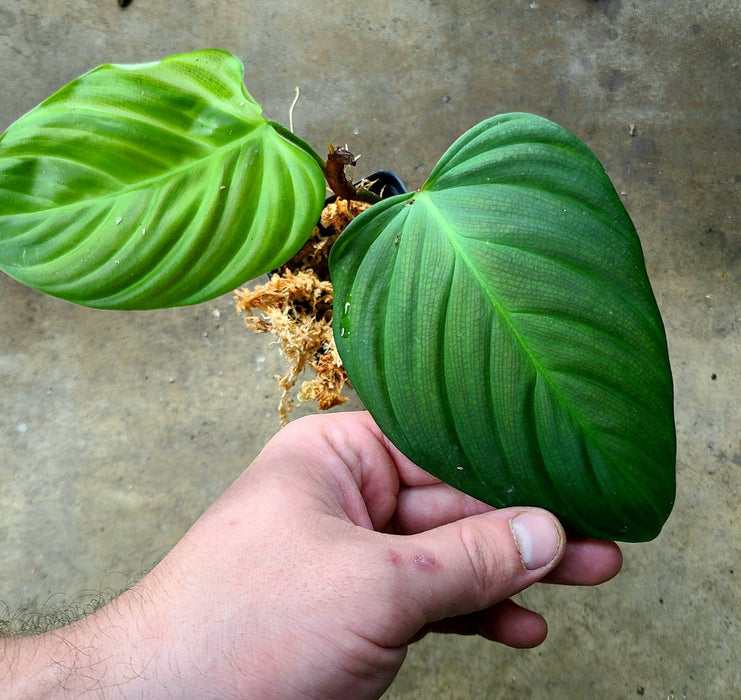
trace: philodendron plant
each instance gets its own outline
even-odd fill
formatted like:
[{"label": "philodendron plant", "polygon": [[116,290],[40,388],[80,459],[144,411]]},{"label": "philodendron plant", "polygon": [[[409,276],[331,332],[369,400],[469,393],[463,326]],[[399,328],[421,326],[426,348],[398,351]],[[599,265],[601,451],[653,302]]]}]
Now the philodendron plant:
[{"label": "philodendron plant", "polygon": [[[334,290],[334,333],[337,349],[357,394],[391,441],[413,461],[450,484],[495,506],[536,505],[550,509],[573,531],[601,538],[643,542],[658,535],[674,500],[675,441],[672,379],[662,321],[650,286],[636,230],[601,165],[588,148],[565,129],[541,117],[521,113],[493,116],[462,135],[444,154],[420,189],[376,202],[351,222],[330,251],[330,272]],[[0,137],[0,268],[18,281],[75,303],[106,309],[146,309],[199,303],[222,294],[288,261],[308,239],[324,203],[327,163],[304,141],[284,127],[263,118],[260,107],[244,89],[242,63],[225,51],[205,50],[140,65],[104,65],[71,82],[9,127]]]}]

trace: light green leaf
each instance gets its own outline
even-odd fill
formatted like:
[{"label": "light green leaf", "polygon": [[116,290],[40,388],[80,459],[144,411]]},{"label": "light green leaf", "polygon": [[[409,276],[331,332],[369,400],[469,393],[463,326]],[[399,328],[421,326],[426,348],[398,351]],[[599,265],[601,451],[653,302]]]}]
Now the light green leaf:
[{"label": "light green leaf", "polygon": [[263,119],[260,107],[244,89],[242,62],[224,51],[204,50],[143,65],[103,65],[70,83],[9,127],[0,137],[0,268],[17,280],[48,293],[78,303],[101,308],[151,308],[192,304],[220,295],[288,260],[308,238],[321,210],[325,190],[320,159],[308,145],[282,127]]},{"label": "light green leaf", "polygon": [[663,326],[646,273],[640,243],[630,219],[599,162],[584,144],[558,125],[533,115],[509,114],[488,119],[462,136],[444,155],[421,190],[380,202],[355,219],[336,242],[329,257],[335,293],[335,341],[353,386],[386,435],[413,461],[452,485],[495,506],[536,505],[551,509],[573,531],[602,538],[637,541],[655,538],[673,505],[675,449],[672,381]]}]

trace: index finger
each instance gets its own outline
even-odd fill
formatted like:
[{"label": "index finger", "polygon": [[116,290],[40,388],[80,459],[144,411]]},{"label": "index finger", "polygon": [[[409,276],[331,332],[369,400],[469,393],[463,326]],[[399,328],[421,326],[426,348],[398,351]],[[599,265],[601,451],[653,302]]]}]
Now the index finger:
[{"label": "index finger", "polygon": [[393,532],[397,534],[413,534],[429,530],[469,516],[493,510],[493,507],[433,478],[435,480],[413,486],[402,486],[397,496],[397,506],[392,522]]}]

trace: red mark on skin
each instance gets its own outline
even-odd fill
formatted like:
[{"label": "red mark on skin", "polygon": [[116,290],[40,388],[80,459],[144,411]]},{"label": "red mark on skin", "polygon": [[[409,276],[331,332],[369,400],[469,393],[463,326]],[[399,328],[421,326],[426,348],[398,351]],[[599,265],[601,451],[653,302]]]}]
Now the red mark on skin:
[{"label": "red mark on skin", "polygon": [[436,571],[439,567],[438,563],[434,556],[424,553],[418,553],[414,555],[413,560],[416,569],[423,571]]},{"label": "red mark on skin", "polygon": [[[430,554],[422,552],[418,552],[411,557],[411,561],[415,568],[420,571],[435,571],[441,568],[435,557]],[[405,564],[406,559],[400,552],[393,550],[389,550],[389,558],[392,565],[397,568]]]}]

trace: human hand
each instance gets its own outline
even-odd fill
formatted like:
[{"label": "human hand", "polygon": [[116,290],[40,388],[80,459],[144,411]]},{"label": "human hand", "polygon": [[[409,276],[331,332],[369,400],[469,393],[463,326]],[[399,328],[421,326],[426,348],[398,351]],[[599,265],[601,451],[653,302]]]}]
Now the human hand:
[{"label": "human hand", "polygon": [[55,655],[62,659],[66,685],[79,693],[117,688],[124,697],[259,697],[378,698],[401,667],[409,643],[434,630],[479,635],[517,647],[533,647],[544,640],[547,626],[541,616],[514,603],[508,598],[541,579],[556,583],[591,585],[610,579],[620,569],[621,553],[615,544],[583,539],[568,542],[558,521],[547,512],[533,508],[493,509],[447,486],[412,464],[386,439],[366,412],[302,418],[280,431],[236,482],[211,506],[170,553],[149,575],[111,604],[58,637]]}]

